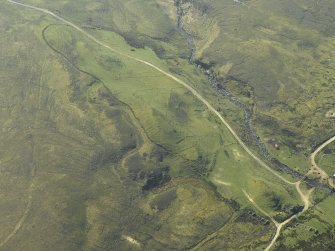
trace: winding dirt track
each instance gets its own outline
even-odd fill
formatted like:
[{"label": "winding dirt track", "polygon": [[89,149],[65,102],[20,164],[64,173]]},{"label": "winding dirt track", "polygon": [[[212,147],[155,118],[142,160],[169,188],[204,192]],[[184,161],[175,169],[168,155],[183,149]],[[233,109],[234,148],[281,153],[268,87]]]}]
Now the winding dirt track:
[{"label": "winding dirt track", "polygon": [[23,214],[19,220],[16,224],[14,228],[10,234],[3,240],[0,243],[0,248],[4,246],[21,228],[27,217],[32,205],[32,195],[30,194],[29,193],[28,200],[25,210]]},{"label": "winding dirt track", "polygon": [[300,188],[300,181],[295,183],[296,188],[298,191],[304,203],[304,207],[302,211],[297,214],[292,215],[291,217],[280,223],[278,222],[271,216],[265,211],[261,208],[259,206],[245,190],[243,190],[243,192],[248,199],[255,207],[257,209],[266,216],[271,219],[271,220],[275,225],[277,229],[275,234],[270,243],[265,249],[265,251],[269,251],[273,246],[279,237],[280,235],[281,229],[291,221],[294,219],[298,217],[306,211],[307,211],[310,206],[310,202],[309,198],[311,194],[314,190],[314,188],[310,189],[307,193],[303,193]]},{"label": "winding dirt track", "polygon": [[154,69],[185,87],[187,89],[199,100],[213,113],[215,114],[226,127],[230,132],[236,140],[249,155],[264,168],[272,173],[287,184],[294,185],[295,183],[289,181],[269,167],[267,164],[254,154],[252,152],[244,143],[233,129],[217,110],[191,86],[175,76],[160,68],[147,61],[129,55],[118,51],[110,46],[102,42],[78,26],[67,20],[46,9],[41,8],[21,3],[11,0],[6,0],[9,2],[21,6],[39,11],[48,14],[61,21],[67,24],[83,34],[90,39],[101,46],[113,52],[141,63],[146,65]]},{"label": "winding dirt track", "polygon": [[[216,109],[191,86],[173,75],[149,62],[124,53],[120,52],[106,44],[97,39],[93,36],[78,26],[71,22],[65,19],[46,9],[41,8],[18,2],[11,0],[7,0],[7,2],[20,6],[32,9],[41,12],[45,13],[52,16],[62,22],[72,27],[81,33],[94,42],[107,49],[113,52],[136,61],[152,68],[180,84],[186,88],[212,112],[222,123],[230,132],[232,135],[245,151],[261,166],[270,172],[278,178],[287,184],[295,186],[301,198],[304,203],[304,210],[299,215],[308,209],[310,203],[309,199],[309,195],[312,191],[305,195],[300,188],[300,181],[296,182],[292,182],[288,180],[276,172],[272,169],[263,161],[252,152],[239,137],[233,129]],[[277,225],[277,232],[275,236],[270,244],[266,250],[269,250],[273,245],[278,237],[280,233],[281,228],[291,220],[294,218],[292,217],[281,224]],[[25,220],[25,216],[16,226],[11,235],[6,238],[6,242],[13,237]],[[260,209],[255,203],[252,199],[251,201],[256,208]],[[27,207],[28,209],[31,207]]]},{"label": "winding dirt track", "polygon": [[328,140],[319,146],[310,156],[311,170],[308,174],[312,174],[314,172],[319,173],[319,177],[322,179],[327,179],[330,186],[334,188],[335,188],[335,185],[333,181],[325,171],[317,165],[315,159],[319,152],[321,152],[324,148],[330,144],[335,141],[335,135]]}]

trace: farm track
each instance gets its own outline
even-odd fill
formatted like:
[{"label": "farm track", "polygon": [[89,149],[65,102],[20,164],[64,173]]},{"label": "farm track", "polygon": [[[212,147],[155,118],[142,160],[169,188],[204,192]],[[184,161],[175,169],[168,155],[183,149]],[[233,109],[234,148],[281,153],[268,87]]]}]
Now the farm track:
[{"label": "farm track", "polygon": [[297,182],[296,185],[297,190],[298,190],[300,195],[303,200],[304,204],[304,207],[302,211],[298,213],[291,216],[291,217],[280,223],[278,222],[266,212],[261,208],[259,206],[246,191],[243,190],[243,192],[249,201],[262,213],[266,216],[271,219],[271,220],[275,225],[277,229],[275,234],[270,243],[265,249],[265,251],[269,251],[273,246],[279,237],[281,232],[281,229],[290,222],[301,215],[306,211],[307,211],[310,206],[310,203],[309,198],[311,194],[314,190],[314,188],[310,189],[307,193],[303,193],[300,188],[300,182]]},{"label": "farm track", "polygon": [[41,8],[21,3],[11,0],[6,0],[13,4],[36,10],[50,15],[59,20],[67,24],[83,34],[90,39],[99,45],[111,51],[127,58],[132,59],[138,62],[148,66],[154,69],[178,83],[187,89],[211,111],[221,122],[230,132],[235,139],[248,154],[259,164],[273,174],[278,178],[284,182],[291,185],[295,185],[295,183],[288,180],[276,172],[263,161],[252,152],[239,137],[233,129],[218,111],[204,98],[192,87],[180,79],[160,68],[147,61],[129,55],[119,51],[104,43],[97,39],[93,36],[78,26],[67,20],[46,9]]},{"label": "farm track", "polygon": [[0,243],[0,249],[10,240],[12,239],[21,228],[23,225],[31,209],[32,203],[32,194],[29,192],[28,200],[26,206],[25,210],[23,214],[19,220],[16,224],[14,228],[10,234],[3,240]]},{"label": "farm track", "polygon": [[[287,184],[294,186],[299,194],[304,204],[304,208],[302,212],[293,216],[277,226],[277,231],[275,236],[272,240],[270,244],[265,250],[269,250],[274,244],[280,234],[281,228],[293,219],[297,217],[308,209],[310,205],[310,201],[309,197],[312,191],[311,189],[307,194],[303,193],[300,187],[300,181],[292,182],[288,180],[275,171],[268,165],[253,153],[239,137],[234,130],[217,110],[203,97],[191,86],[182,80],[162,69],[149,62],[121,52],[106,44],[97,39],[93,36],[78,26],[71,22],[65,19],[46,9],[41,8],[25,4],[11,0],[7,0],[7,2],[23,7],[29,8],[47,14],[72,27],[97,44],[111,51],[127,58],[132,59],[136,61],[152,68],[173,80],[181,85],[191,92],[191,93],[207,107],[207,109],[213,113],[229,131],[231,134],[240,145],[248,154],[251,157],[262,167],[270,172],[282,181]],[[15,229],[10,238],[12,238],[18,230]],[[249,199],[253,204],[257,208],[256,204],[251,200]],[[24,223],[18,224],[19,228]]]},{"label": "farm track", "polygon": [[[301,173],[291,168],[274,157],[269,153],[265,145],[261,139],[258,135],[255,129],[252,124],[252,109],[250,108],[229,92],[223,87],[219,85],[221,81],[214,75],[207,71],[207,68],[203,66],[201,61],[194,60],[197,49],[196,48],[193,36],[191,32],[184,28],[183,17],[187,12],[184,11],[179,0],[175,0],[176,4],[177,11],[178,21],[177,27],[180,32],[185,35],[187,41],[190,49],[191,50],[191,54],[189,58],[189,62],[195,66],[203,70],[209,81],[217,92],[222,95],[239,108],[243,111],[245,118],[245,129],[247,134],[250,135],[251,139],[258,149],[258,151],[263,159],[270,163],[274,170],[278,172],[283,172],[299,180],[303,180],[307,184],[311,186],[322,190],[328,194],[330,194],[333,192],[331,188],[325,184],[314,179],[312,179]],[[230,79],[239,83],[244,84],[248,83],[244,81],[230,76]],[[333,185],[329,182],[330,186]],[[218,10],[215,12],[219,12]]]},{"label": "farm track", "polygon": [[[313,187],[307,194],[304,194],[300,188],[301,181],[294,183],[295,187],[301,198],[304,203],[303,211],[296,215],[293,215],[285,221],[281,223],[279,223],[273,219],[270,215],[258,206],[255,201],[253,201],[249,194],[248,194],[243,189],[243,192],[248,199],[258,211],[270,218],[275,225],[277,230],[269,245],[266,247],[266,251],[270,250],[280,235],[281,229],[293,219],[297,217],[308,209],[310,205],[309,197],[315,188],[319,188],[329,192],[329,188],[320,183],[308,179],[306,176],[291,169],[287,166],[271,156],[255,130],[251,123],[252,113],[251,109],[230,93],[224,89],[218,88],[218,81],[216,77],[206,71],[205,72],[209,81],[217,91],[219,93],[225,97],[231,102],[240,108],[244,112],[245,116],[245,126],[247,131],[251,136],[255,142],[262,156],[268,161],[275,167],[279,170],[291,175],[299,180],[304,180],[305,182]],[[185,14],[179,2],[177,0],[178,31],[186,35],[187,41],[191,50],[191,55],[189,58],[189,62],[199,68],[202,68],[201,62],[197,63],[194,61],[196,50],[194,39],[191,33],[184,29],[183,24],[183,16]],[[237,83],[241,80],[236,79]],[[196,246],[194,249],[198,248]]]},{"label": "farm track", "polygon": [[332,179],[322,168],[318,166],[315,159],[318,154],[326,147],[330,144],[335,141],[335,136],[333,136],[318,147],[310,156],[311,169],[308,174],[318,173],[320,178],[324,180],[328,180],[328,184],[332,187],[335,188],[335,185]]}]

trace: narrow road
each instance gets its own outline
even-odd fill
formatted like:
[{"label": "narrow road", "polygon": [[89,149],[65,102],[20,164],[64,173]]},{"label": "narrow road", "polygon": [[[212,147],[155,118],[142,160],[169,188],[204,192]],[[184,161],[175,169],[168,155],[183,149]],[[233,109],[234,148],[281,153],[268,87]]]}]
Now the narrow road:
[{"label": "narrow road", "polygon": [[318,166],[315,160],[315,159],[319,152],[321,152],[324,148],[330,144],[335,141],[335,135],[328,140],[319,146],[310,156],[311,170],[307,173],[313,175],[313,174],[317,174],[317,176],[324,180],[328,180],[329,185],[334,188],[335,188],[335,185],[332,178],[321,168]]},{"label": "narrow road", "polygon": [[191,86],[173,75],[149,62],[135,57],[118,51],[110,46],[102,42],[78,26],[67,20],[46,9],[41,8],[25,4],[11,0],[6,0],[13,4],[36,10],[50,15],[59,20],[67,24],[83,34],[90,39],[101,46],[111,51],[127,58],[129,58],[146,65],[154,69],[178,83],[185,87],[187,89],[199,100],[223,123],[233,136],[236,140],[249,155],[258,163],[264,168],[271,172],[278,178],[288,184],[292,185],[296,184],[289,181],[285,178],[276,172],[271,168],[263,161],[254,154],[245,144],[239,137],[233,129],[217,110]]},{"label": "narrow road", "polygon": [[[278,178],[284,182],[295,187],[300,195],[301,199],[304,203],[304,210],[299,214],[292,217],[286,221],[282,223],[277,226],[277,232],[275,236],[270,244],[266,250],[269,250],[273,245],[277,239],[280,233],[281,228],[290,221],[294,217],[296,217],[308,209],[310,204],[309,200],[309,196],[305,195],[300,188],[300,181],[296,182],[292,182],[288,180],[275,171],[251,151],[239,137],[233,129],[218,111],[203,97],[191,86],[175,76],[164,70],[156,66],[149,62],[121,52],[102,42],[78,26],[71,22],[65,19],[46,9],[41,8],[18,2],[11,0],[7,0],[7,2],[20,6],[32,9],[50,15],[64,23],[72,27],[78,31],[97,44],[111,51],[127,58],[132,59],[138,62],[148,66],[154,69],[178,83],[183,86],[188,90],[199,100],[215,115],[230,132],[232,135],[245,151],[261,166],[270,172]],[[257,206],[256,205],[253,201],[253,205]],[[309,191],[309,195],[312,191]]]},{"label": "narrow road", "polygon": [[314,190],[314,188],[310,189],[307,193],[303,193],[300,188],[300,182],[296,182],[295,184],[298,191],[304,203],[304,207],[302,211],[297,214],[295,214],[290,217],[283,222],[279,223],[271,216],[259,206],[245,190],[242,190],[245,195],[248,199],[255,207],[257,209],[266,216],[271,219],[271,220],[275,225],[277,229],[275,234],[270,243],[265,249],[265,251],[269,251],[273,246],[279,237],[281,232],[282,228],[294,219],[298,217],[306,211],[307,211],[310,205],[310,196]]}]

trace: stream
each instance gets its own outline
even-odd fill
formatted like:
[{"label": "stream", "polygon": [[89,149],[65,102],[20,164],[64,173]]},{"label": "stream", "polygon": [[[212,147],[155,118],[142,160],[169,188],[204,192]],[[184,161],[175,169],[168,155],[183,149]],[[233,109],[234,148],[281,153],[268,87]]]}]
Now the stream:
[{"label": "stream", "polygon": [[[321,189],[329,194],[334,192],[335,190],[330,188],[326,185],[316,180],[313,180],[298,172],[292,169],[288,166],[272,156],[268,151],[266,147],[257,133],[255,129],[252,125],[252,109],[251,109],[232,94],[224,87],[224,83],[211,73],[210,68],[211,67],[200,61],[195,60],[196,51],[196,47],[192,33],[185,28],[183,22],[183,18],[186,12],[182,7],[182,0],[174,0],[177,11],[177,20],[178,30],[181,34],[185,36],[189,47],[191,51],[189,58],[189,63],[203,70],[215,91],[216,90],[218,94],[227,99],[242,110],[244,114],[245,124],[245,129],[247,134],[250,135],[253,142],[257,147],[259,152],[272,166],[276,171],[283,172],[288,174],[300,180],[302,180],[309,185],[313,187]],[[241,80],[235,79],[233,81],[241,82]]]}]

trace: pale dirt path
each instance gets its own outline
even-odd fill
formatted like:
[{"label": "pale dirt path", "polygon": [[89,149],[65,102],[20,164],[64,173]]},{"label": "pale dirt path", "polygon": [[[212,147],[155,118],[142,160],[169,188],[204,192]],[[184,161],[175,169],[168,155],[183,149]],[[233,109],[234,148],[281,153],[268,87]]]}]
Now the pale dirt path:
[{"label": "pale dirt path", "polygon": [[[28,197],[24,212],[23,214],[15,225],[13,229],[4,240],[0,241],[0,249],[9,241],[14,237],[21,228],[26,220],[31,209],[33,201],[33,196],[32,196],[34,185],[33,180],[35,176],[36,168],[37,167],[33,164],[31,169],[31,173],[32,181],[28,189]],[[35,148],[33,145],[33,156],[35,156]]]},{"label": "pale dirt path", "polygon": [[333,181],[333,178],[328,175],[323,169],[318,166],[315,160],[315,159],[319,152],[321,152],[324,148],[330,144],[335,141],[335,135],[328,140],[322,144],[311,154],[309,160],[310,158],[311,170],[306,174],[309,175],[317,175],[320,179],[327,180],[328,180],[328,184],[332,187],[335,188],[335,185]]},{"label": "pale dirt path", "polygon": [[310,206],[310,200],[309,198],[314,189],[314,188],[310,189],[307,193],[303,193],[300,187],[300,181],[295,183],[296,188],[298,191],[304,203],[304,207],[302,211],[292,216],[283,222],[279,223],[271,216],[265,211],[261,208],[259,206],[245,190],[242,190],[245,195],[248,199],[255,207],[257,209],[262,213],[271,219],[271,220],[275,225],[277,229],[275,234],[270,243],[265,249],[265,251],[269,251],[273,246],[279,237],[281,232],[281,229],[290,222],[294,219],[298,217],[306,211]]},{"label": "pale dirt path", "polygon": [[[272,169],[263,161],[252,152],[239,137],[233,129],[218,111],[204,98],[192,87],[180,79],[160,68],[147,61],[129,55],[119,51],[102,42],[78,26],[67,20],[46,9],[41,8],[21,3],[11,0],[6,1],[16,5],[17,5],[36,10],[50,15],[68,25],[72,27],[83,34],[90,39],[101,46],[113,52],[123,56],[134,60],[138,62],[146,65],[154,69],[185,87],[187,89],[211,111],[222,123],[230,132],[235,139],[248,154],[259,164],[285,183],[295,186],[301,198],[305,205],[304,211],[308,209],[309,205],[309,197],[306,197],[302,192],[300,188],[300,182],[292,182],[288,180],[276,172]],[[282,225],[277,228],[277,237],[273,239],[267,250],[270,249],[278,237],[283,223],[281,223]],[[254,206],[256,204],[253,202]]]},{"label": "pale dirt path", "polygon": [[14,228],[10,234],[2,241],[0,243],[0,248],[1,248],[20,230],[27,217],[32,205],[32,195],[30,194],[29,193],[28,200],[25,210],[23,214],[19,220],[16,224]]},{"label": "pale dirt path", "polygon": [[264,168],[271,172],[278,178],[288,184],[293,185],[295,184],[288,180],[276,172],[271,168],[267,164],[254,154],[252,152],[239,137],[233,129],[218,111],[204,98],[192,87],[187,83],[164,70],[156,66],[149,62],[124,53],[120,52],[108,45],[102,42],[78,26],[67,20],[46,9],[41,8],[21,3],[11,0],[6,0],[9,2],[21,6],[39,11],[48,14],[72,27],[83,34],[90,39],[101,46],[113,52],[141,63],[146,65],[154,69],[185,87],[213,113],[214,113],[226,127],[230,132],[236,140],[249,155],[258,163]]},{"label": "pale dirt path", "polygon": [[265,250],[265,251],[269,251],[273,246],[279,237],[281,232],[281,229],[290,222],[294,219],[298,217],[308,210],[311,204],[310,201],[310,196],[314,190],[314,188],[311,189],[307,191],[307,193],[302,192],[302,191],[300,187],[300,181],[299,181],[295,183],[297,191],[298,191],[304,203],[304,207],[302,211],[292,216],[283,222],[281,223],[277,223],[277,229],[276,233],[271,242],[267,247]]}]

